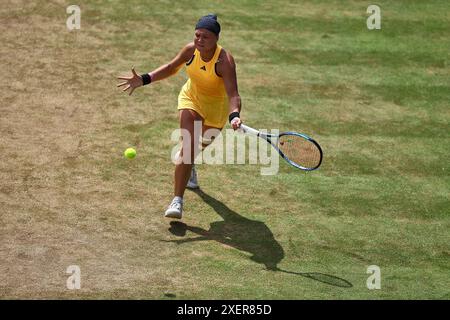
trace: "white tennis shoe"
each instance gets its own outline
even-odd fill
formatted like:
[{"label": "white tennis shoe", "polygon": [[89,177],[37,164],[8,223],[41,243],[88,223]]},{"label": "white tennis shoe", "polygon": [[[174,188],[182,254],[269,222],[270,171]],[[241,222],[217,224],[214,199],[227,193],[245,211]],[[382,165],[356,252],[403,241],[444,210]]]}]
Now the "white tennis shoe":
[{"label": "white tennis shoe", "polygon": [[191,175],[186,187],[190,189],[195,189],[199,188],[197,177],[197,174],[195,169],[195,165],[192,165]]},{"label": "white tennis shoe", "polygon": [[183,203],[174,199],[169,206],[165,213],[165,217],[170,218],[182,219],[182,211]]}]

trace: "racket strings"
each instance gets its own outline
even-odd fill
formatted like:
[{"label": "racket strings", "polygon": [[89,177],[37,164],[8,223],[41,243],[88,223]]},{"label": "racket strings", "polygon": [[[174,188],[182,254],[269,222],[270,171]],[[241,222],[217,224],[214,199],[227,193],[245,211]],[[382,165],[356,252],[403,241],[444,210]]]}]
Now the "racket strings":
[{"label": "racket strings", "polygon": [[321,153],[317,146],[312,142],[299,136],[291,135],[280,136],[279,144],[279,148],[288,159],[303,167],[308,168],[315,168],[320,165],[321,159]]}]

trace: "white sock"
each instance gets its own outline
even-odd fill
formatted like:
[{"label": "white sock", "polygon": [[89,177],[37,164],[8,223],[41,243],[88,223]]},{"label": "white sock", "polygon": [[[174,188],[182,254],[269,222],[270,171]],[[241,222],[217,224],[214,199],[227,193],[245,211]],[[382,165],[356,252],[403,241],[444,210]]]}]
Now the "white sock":
[{"label": "white sock", "polygon": [[175,196],[173,200],[171,201],[174,202],[178,202],[183,203],[183,197]]}]

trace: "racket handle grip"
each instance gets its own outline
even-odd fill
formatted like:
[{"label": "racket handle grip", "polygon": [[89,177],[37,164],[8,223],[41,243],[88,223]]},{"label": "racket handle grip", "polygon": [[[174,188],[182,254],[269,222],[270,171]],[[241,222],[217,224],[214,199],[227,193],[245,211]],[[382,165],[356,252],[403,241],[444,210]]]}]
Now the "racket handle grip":
[{"label": "racket handle grip", "polygon": [[242,123],[238,130],[239,131],[245,133],[254,135],[259,136],[259,131],[256,130],[243,124]]}]

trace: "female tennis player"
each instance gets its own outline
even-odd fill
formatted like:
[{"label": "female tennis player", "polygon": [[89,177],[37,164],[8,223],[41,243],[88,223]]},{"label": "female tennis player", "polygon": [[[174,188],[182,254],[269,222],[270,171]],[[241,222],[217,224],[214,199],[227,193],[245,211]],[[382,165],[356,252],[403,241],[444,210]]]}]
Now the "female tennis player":
[{"label": "female tennis player", "polygon": [[[234,131],[241,126],[240,114],[241,108],[241,99],[238,91],[235,62],[231,54],[218,45],[219,35],[221,28],[216,15],[209,14],[200,18],[195,27],[194,41],[185,45],[173,60],[149,73],[138,75],[133,68],[131,77],[117,77],[124,81],[117,86],[124,86],[123,91],[129,91],[129,95],[133,94],[134,89],[175,75],[184,64],[189,78],[180,91],[178,98],[178,105],[180,124],[180,128],[187,130],[190,134],[189,139],[183,138],[181,151],[180,151],[175,169],[174,197],[165,213],[165,217],[182,219],[183,198],[185,187],[198,188],[197,175],[193,164],[198,146],[193,142],[201,140],[202,150],[212,143],[214,137],[208,139],[203,136],[208,129],[216,129],[218,133],[224,126],[228,119]],[[202,126],[202,137],[194,137],[194,124],[198,120]]]}]

